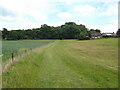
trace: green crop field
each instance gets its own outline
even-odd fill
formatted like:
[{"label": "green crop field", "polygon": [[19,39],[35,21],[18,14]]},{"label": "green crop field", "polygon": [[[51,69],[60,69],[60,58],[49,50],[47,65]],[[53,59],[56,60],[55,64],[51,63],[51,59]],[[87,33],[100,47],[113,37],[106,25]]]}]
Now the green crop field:
[{"label": "green crop field", "polygon": [[118,86],[118,39],[112,38],[113,39],[109,39],[89,40],[82,41],[76,40],[57,40],[54,42],[44,46],[38,48],[33,50],[29,55],[30,56],[23,57],[20,61],[13,64],[7,71],[3,73],[3,88],[117,88]]},{"label": "green crop field", "polygon": [[18,56],[23,53],[24,53],[26,49],[28,51],[32,48],[33,48],[45,45],[53,41],[51,40],[52,41],[45,40],[47,41],[41,40],[19,40],[17,41],[2,41],[2,49],[3,57],[2,58],[3,62],[11,58],[11,54],[14,53],[14,56]]}]

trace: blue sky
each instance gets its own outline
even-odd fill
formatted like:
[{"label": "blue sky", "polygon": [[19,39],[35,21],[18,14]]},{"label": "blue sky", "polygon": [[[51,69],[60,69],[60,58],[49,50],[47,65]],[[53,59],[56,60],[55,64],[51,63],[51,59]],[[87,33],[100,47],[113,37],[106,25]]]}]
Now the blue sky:
[{"label": "blue sky", "polygon": [[65,23],[66,22],[74,22],[78,24],[82,24],[86,25],[87,28],[92,29],[99,29],[103,32],[116,32],[118,28],[118,1],[120,0],[0,0],[0,29],[5,28],[9,29],[7,30],[16,29],[20,29],[39,28],[42,24],[46,24],[52,26],[59,26]]}]

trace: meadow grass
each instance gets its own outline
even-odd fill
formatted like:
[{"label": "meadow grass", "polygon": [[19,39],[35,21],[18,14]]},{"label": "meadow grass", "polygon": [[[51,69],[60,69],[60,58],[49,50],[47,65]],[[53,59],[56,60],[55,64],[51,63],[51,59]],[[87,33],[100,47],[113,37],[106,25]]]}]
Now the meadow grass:
[{"label": "meadow grass", "polygon": [[118,86],[118,44],[117,39],[103,39],[101,40],[88,40],[84,41],[74,40],[58,40],[53,43],[49,44],[46,46],[41,47],[34,50],[29,56],[25,57],[18,62],[13,64],[7,71],[3,73],[3,88],[117,88]]}]

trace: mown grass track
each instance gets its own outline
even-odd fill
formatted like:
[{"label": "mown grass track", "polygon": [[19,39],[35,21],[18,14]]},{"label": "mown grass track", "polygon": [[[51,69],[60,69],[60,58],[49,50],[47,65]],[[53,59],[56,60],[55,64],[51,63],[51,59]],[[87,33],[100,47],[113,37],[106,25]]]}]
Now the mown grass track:
[{"label": "mown grass track", "polygon": [[118,48],[117,43],[118,45],[117,39],[103,39],[101,40],[91,40],[87,41],[69,40],[63,40],[59,41],[59,40],[46,46],[41,47],[33,51],[29,56],[25,57],[20,61],[12,65],[10,69],[3,73],[3,87],[6,88],[10,87],[13,88],[23,88],[21,87],[28,88],[113,88],[118,87],[118,73],[117,69],[118,65],[118,55],[117,50],[118,52]]}]

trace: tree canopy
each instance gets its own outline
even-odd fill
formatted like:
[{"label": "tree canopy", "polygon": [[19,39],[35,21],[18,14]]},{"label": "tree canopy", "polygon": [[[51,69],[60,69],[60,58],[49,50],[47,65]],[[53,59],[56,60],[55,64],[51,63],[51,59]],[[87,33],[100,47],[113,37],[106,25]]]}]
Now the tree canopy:
[{"label": "tree canopy", "polygon": [[2,38],[5,39],[10,40],[14,40],[29,39],[76,39],[80,38],[79,39],[84,37],[89,36],[90,32],[100,32],[100,30],[98,29],[90,29],[90,31],[87,27],[86,29],[86,26],[81,24],[79,25],[75,24],[77,23],[71,22],[67,22],[63,25],[55,27],[53,26],[49,26],[46,24],[41,25],[41,27],[40,28],[36,28],[23,30],[13,30],[9,31],[5,28],[3,28],[2,34]]},{"label": "tree canopy", "polygon": [[120,27],[117,32],[117,36],[120,37]]}]

